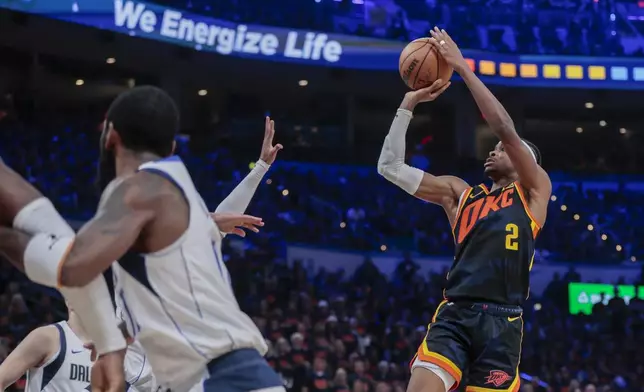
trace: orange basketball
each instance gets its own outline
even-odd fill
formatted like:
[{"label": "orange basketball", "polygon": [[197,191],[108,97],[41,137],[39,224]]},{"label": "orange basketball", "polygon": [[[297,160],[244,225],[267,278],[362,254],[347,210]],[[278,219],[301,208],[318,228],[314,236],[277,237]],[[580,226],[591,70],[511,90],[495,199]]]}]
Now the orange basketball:
[{"label": "orange basketball", "polygon": [[409,43],[403,50],[400,56],[399,63],[399,72],[401,77],[408,87],[415,90],[429,86],[438,79],[447,82],[451,78],[453,71],[453,67],[449,66],[443,57],[434,48],[430,43],[428,38],[419,38]]}]

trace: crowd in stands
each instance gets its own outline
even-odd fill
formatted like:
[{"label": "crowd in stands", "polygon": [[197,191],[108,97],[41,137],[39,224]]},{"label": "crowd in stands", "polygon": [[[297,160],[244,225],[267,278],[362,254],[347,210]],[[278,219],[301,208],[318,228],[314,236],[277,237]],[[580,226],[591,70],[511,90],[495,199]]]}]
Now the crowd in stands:
[{"label": "crowd in stands", "polygon": [[[368,258],[351,277],[341,272],[307,270],[299,261],[287,266],[275,245],[250,236],[252,243],[242,250],[231,241],[224,250],[237,297],[241,306],[253,319],[269,342],[268,360],[283,378],[289,392],[404,392],[409,375],[408,364],[425,334],[427,324],[441,299],[444,274],[435,272],[422,277],[418,272],[418,265],[411,259],[402,260],[391,277],[385,277]],[[612,299],[605,305],[596,305],[591,316],[568,314],[566,284],[579,278],[572,269],[566,276],[555,278],[540,298],[531,298],[524,306],[524,333],[521,366],[523,391],[584,392],[596,391],[641,392],[644,385],[644,354],[640,348],[644,337],[644,314],[641,301],[632,300],[627,307],[622,300]],[[61,301],[54,293],[28,282],[5,262],[0,267],[0,279],[2,283],[0,325],[0,360],[32,329],[64,318]],[[24,383],[20,382],[11,391],[21,391]]]},{"label": "crowd in stands", "polygon": [[[441,208],[425,203],[410,196],[380,177],[373,167],[292,164],[278,159],[255,196],[250,211],[266,220],[272,241],[298,243],[366,251],[378,251],[384,244],[389,251],[412,251],[429,255],[451,256],[453,250],[451,230]],[[644,195],[641,189],[597,186],[595,182],[577,182],[573,179],[554,180],[554,199],[550,205],[547,223],[537,243],[538,260],[601,262],[623,262],[644,259],[644,246],[641,240],[644,236]],[[93,186],[99,133],[94,125],[83,127],[62,127],[50,132],[43,132],[24,127],[20,131],[0,130],[0,153],[2,158],[53,199],[58,207],[67,217],[81,221],[90,218],[95,210],[97,195]],[[192,171],[196,184],[212,209],[224,198],[248,172],[249,163],[257,159],[256,155],[240,156],[223,147],[207,154],[192,154],[188,142],[179,142],[179,153]],[[473,170],[452,172],[432,167],[434,173],[460,175],[473,185],[484,180],[481,167],[477,165]],[[422,155],[409,157],[419,161],[415,166],[422,166]]]},{"label": "crowd in stands", "polygon": [[408,41],[426,35],[429,28],[438,25],[448,30],[462,47],[470,49],[481,49],[504,53],[541,54],[614,55],[643,55],[643,42],[634,24],[629,22],[628,1],[610,0],[425,0],[243,0],[224,2],[214,2],[203,0],[157,0],[163,4],[238,22],[317,30],[355,35]]},{"label": "crowd in stands", "polygon": [[[296,242],[372,252],[387,244],[387,251],[413,250],[420,254],[452,256],[450,228],[440,208],[419,202],[378,176],[374,167],[318,165],[286,162],[282,155],[263,181],[248,212],[263,217],[267,225],[261,233],[242,240],[229,237],[224,250],[238,300],[270,341],[269,361],[282,376],[290,392],[395,392],[404,391],[409,376],[408,363],[425,334],[426,326],[442,296],[445,271],[422,275],[412,257],[402,260],[392,276],[384,276],[368,258],[352,276],[341,271],[309,270],[306,263],[287,264],[284,258],[284,244]],[[589,392],[614,392],[644,391],[644,353],[639,348],[644,341],[644,305],[635,299],[628,305],[613,297],[605,306],[595,305],[592,315],[568,315],[567,283],[580,278],[572,271],[564,277],[555,277],[541,296],[534,294],[525,304],[523,349],[521,367],[524,391]],[[557,182],[546,228],[538,242],[537,262],[549,259],[618,262],[642,252],[642,194],[635,189],[605,187],[594,182],[582,183],[571,177]],[[80,222],[91,217],[98,198],[93,187],[99,135],[95,118],[62,125],[54,117],[42,124],[25,125],[12,118],[0,119],[0,156],[46,194],[66,217]],[[6,263],[0,262],[0,360],[34,327],[64,319],[64,307],[55,292],[33,285]],[[212,209],[233,189],[257,157],[222,147],[207,153],[192,153],[190,142],[180,139],[177,152],[188,165],[200,191]],[[459,171],[471,184],[481,179],[481,168]],[[417,166],[433,165],[418,152],[409,157]],[[616,240],[624,247],[620,252],[615,249]]]}]

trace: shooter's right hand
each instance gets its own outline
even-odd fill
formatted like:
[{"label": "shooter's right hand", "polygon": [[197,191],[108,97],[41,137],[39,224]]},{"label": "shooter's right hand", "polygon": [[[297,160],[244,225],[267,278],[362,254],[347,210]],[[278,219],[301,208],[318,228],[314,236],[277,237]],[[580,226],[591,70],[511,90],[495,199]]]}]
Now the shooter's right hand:
[{"label": "shooter's right hand", "polygon": [[400,107],[408,110],[413,111],[414,107],[419,103],[434,101],[436,99],[451,85],[451,82],[444,83],[441,79],[437,79],[431,86],[427,87],[406,93],[404,100]]}]

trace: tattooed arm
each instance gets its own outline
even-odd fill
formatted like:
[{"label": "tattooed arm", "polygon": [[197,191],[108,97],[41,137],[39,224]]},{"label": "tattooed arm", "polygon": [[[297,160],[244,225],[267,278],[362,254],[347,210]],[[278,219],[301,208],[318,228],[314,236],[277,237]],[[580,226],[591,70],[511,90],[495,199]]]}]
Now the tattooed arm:
[{"label": "tattooed arm", "polygon": [[[137,240],[144,227],[155,218],[157,201],[165,195],[160,190],[167,185],[167,181],[158,175],[141,171],[120,183],[107,198],[92,220],[85,224],[74,238],[61,239],[51,236],[48,246],[49,250],[56,247],[56,241],[65,242],[66,246],[60,253],[62,257],[53,261],[58,267],[58,286],[76,287],[86,285],[110,266],[114,261],[122,257]],[[24,253],[33,237],[13,229],[0,228],[0,253],[4,254],[15,266],[24,271]],[[41,252],[47,252],[47,246],[42,246]]]}]

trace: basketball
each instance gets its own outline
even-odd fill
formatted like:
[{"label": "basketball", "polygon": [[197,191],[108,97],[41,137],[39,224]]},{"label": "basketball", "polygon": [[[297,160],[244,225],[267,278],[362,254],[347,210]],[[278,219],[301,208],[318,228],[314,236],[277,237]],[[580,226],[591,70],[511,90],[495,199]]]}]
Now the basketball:
[{"label": "basketball", "polygon": [[453,69],[435,49],[430,43],[428,38],[419,38],[409,43],[402,51],[399,60],[399,72],[402,79],[409,88],[416,90],[429,86],[439,78],[444,82],[449,81],[453,73]]}]

